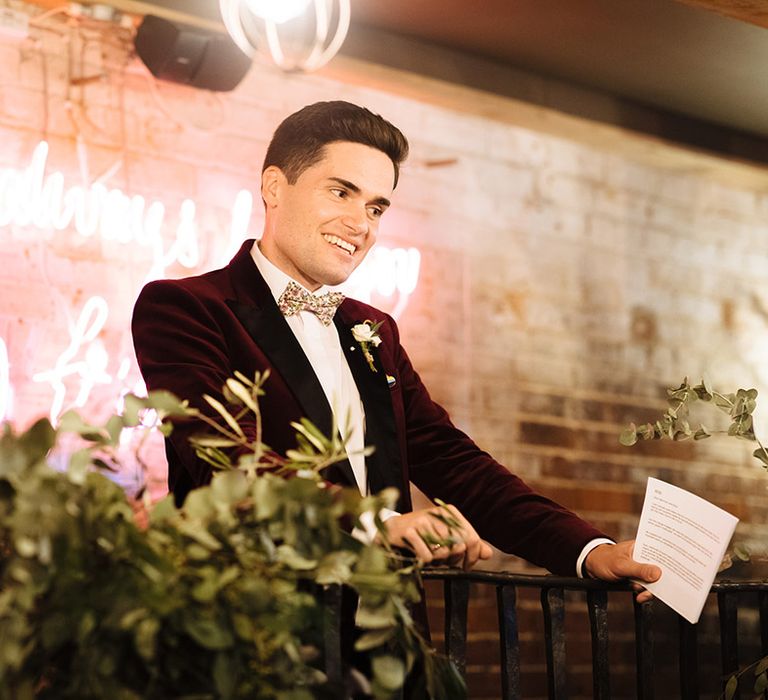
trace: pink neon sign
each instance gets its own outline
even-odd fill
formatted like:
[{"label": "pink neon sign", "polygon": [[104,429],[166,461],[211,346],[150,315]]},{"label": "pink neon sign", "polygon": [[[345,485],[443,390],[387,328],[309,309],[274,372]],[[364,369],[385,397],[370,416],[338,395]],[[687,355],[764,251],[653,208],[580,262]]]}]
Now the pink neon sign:
[{"label": "pink neon sign", "polygon": [[[68,185],[60,171],[47,172],[48,144],[41,141],[35,148],[30,162],[23,168],[0,168],[0,228],[10,227],[19,238],[28,230],[39,230],[47,236],[70,231],[80,238],[134,246],[147,250],[152,263],[143,281],[164,277],[167,268],[177,263],[191,270],[204,266],[208,268],[225,265],[247,236],[253,212],[253,195],[245,188],[236,194],[230,213],[230,225],[213,255],[202,260],[199,242],[198,207],[192,199],[183,199],[171,234],[165,242],[162,234],[169,228],[165,205],[97,182],[88,186]],[[52,393],[48,412],[53,423],[67,407],[85,407],[89,401],[102,400],[104,390],[115,398],[107,398],[107,404],[119,407],[126,392],[140,390],[142,384],[133,358],[123,357],[115,360],[103,340],[110,311],[106,289],[102,294],[89,297],[67,329],[68,338],[61,343],[62,349],[51,366],[37,371],[34,356],[29,360],[34,368],[27,382],[49,386]],[[401,314],[417,285],[420,268],[419,250],[377,246],[343,289],[349,295],[369,302],[374,293],[393,300],[392,315],[396,318]],[[0,421],[10,419],[16,413],[20,395],[11,382],[11,349],[0,336]],[[119,347],[131,346],[126,340],[128,318],[117,322]],[[40,392],[29,392],[39,398]]]},{"label": "pink neon sign", "polygon": [[[169,246],[164,243],[162,234],[166,219],[166,207],[159,201],[148,202],[140,195],[129,196],[117,188],[108,188],[98,181],[88,186],[66,186],[63,173],[56,171],[45,174],[49,148],[43,140],[36,147],[30,162],[25,168],[0,168],[0,227],[11,225],[22,228],[34,228],[48,232],[74,228],[79,236],[86,239],[94,237],[123,244],[135,244],[149,251],[153,262],[146,281],[163,276],[167,267],[177,262],[191,270],[200,264],[195,202],[185,198],[180,207],[175,235]],[[232,234],[244,237],[250,220],[252,195],[244,189],[236,198],[236,217],[233,221]]]}]

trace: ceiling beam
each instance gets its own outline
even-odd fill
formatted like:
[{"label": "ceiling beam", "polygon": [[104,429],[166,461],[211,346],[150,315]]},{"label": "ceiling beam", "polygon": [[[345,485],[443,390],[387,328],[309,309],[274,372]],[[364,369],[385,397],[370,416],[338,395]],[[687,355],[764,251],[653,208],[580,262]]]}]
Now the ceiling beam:
[{"label": "ceiling beam", "polygon": [[677,0],[683,4],[690,6],[706,9],[727,17],[754,24],[768,29],[768,0]]}]

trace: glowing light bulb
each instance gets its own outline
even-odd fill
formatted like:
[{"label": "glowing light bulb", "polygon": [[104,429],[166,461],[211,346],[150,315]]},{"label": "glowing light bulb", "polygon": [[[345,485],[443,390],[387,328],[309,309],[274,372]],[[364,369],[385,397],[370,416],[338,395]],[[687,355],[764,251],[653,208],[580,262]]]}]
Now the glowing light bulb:
[{"label": "glowing light bulb", "polygon": [[246,0],[246,4],[251,12],[267,21],[279,24],[299,16],[305,11],[311,0]]}]

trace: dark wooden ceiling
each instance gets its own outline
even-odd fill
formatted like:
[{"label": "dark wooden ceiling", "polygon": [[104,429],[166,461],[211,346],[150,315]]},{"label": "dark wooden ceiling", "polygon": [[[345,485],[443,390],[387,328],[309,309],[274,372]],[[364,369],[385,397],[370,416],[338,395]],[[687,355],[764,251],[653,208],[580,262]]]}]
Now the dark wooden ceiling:
[{"label": "dark wooden ceiling", "polygon": [[768,2],[757,0],[703,0],[696,6],[670,0],[448,0],[353,0],[355,26],[373,27],[485,57],[543,76],[556,78],[654,107],[768,137],[768,29],[705,9],[701,5],[736,14],[745,20],[760,21],[768,17]]},{"label": "dark wooden ceiling", "polygon": [[[753,136],[768,139],[768,0],[473,0],[352,0],[352,25],[345,51],[353,51],[355,56],[407,68],[415,72],[439,72],[439,67],[420,65],[423,54],[406,55],[408,44],[388,44],[387,37],[405,38],[486,59],[497,64],[619,98],[637,104]],[[163,13],[211,23],[218,21],[218,0],[112,0],[111,4],[126,11]],[[42,5],[58,4],[60,0],[32,0]],[[441,77],[452,79],[449,70]]]}]

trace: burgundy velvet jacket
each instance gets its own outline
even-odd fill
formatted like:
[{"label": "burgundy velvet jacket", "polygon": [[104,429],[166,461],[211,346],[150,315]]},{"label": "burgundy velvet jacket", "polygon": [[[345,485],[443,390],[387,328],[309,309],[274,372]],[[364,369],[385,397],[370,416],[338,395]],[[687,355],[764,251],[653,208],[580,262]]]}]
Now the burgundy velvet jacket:
[{"label": "burgundy velvet jacket", "polygon": [[[348,298],[339,308],[334,319],[344,351],[362,399],[366,417],[366,444],[375,445],[375,453],[366,459],[371,491],[394,485],[400,490],[399,512],[410,510],[409,480],[430,496],[457,505],[482,537],[499,548],[559,574],[574,575],[577,557],[588,541],[605,535],[563,507],[536,493],[478,447],[451,422],[445,410],[433,402],[400,343],[398,329],[392,317],[368,305]],[[328,435],[332,425],[332,412],[316,376],[251,257],[249,239],[227,267],[187,279],[151,282],[143,289],[135,306],[132,329],[138,362],[149,390],[166,389],[200,407],[203,393],[221,397],[221,386],[237,370],[251,377],[255,371],[271,370],[262,401],[263,441],[280,455],[297,444],[290,423],[306,416]],[[187,440],[191,434],[203,432],[201,425],[193,422],[178,425],[166,443],[169,471],[169,486],[180,503],[190,490],[211,480],[211,468],[196,457]],[[377,372],[372,372],[351,332],[352,325],[365,321],[382,322],[379,332],[382,343],[372,351]],[[326,476],[333,482],[355,484],[349,463],[334,466]]]}]

